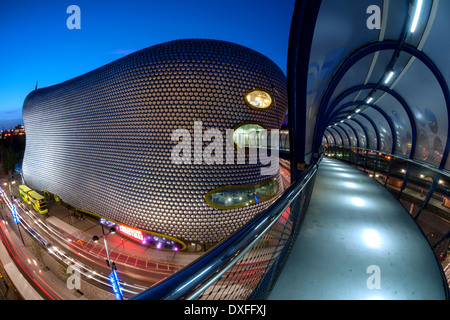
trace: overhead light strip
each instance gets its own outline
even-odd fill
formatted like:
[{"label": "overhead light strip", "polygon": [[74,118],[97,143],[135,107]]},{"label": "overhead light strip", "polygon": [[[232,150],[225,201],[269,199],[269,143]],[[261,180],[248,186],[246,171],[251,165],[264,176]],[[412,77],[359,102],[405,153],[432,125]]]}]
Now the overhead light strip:
[{"label": "overhead light strip", "polygon": [[386,84],[389,83],[389,82],[394,74],[393,70],[392,72],[391,70],[387,77],[384,83]]},{"label": "overhead light strip", "polygon": [[411,31],[412,34],[415,30],[417,26],[421,11],[423,2],[423,0],[418,0],[417,3],[415,11],[413,20],[410,31]]},{"label": "overhead light strip", "polygon": [[[433,26],[438,9],[440,0],[433,0],[432,5],[429,16],[427,20],[427,23],[420,41],[417,48],[420,52],[423,48]],[[406,73],[416,59],[414,56],[411,56],[405,67],[403,69],[401,73],[397,76],[395,80],[390,87],[393,90],[401,79]],[[388,93],[384,92],[374,103],[378,103]]]}]

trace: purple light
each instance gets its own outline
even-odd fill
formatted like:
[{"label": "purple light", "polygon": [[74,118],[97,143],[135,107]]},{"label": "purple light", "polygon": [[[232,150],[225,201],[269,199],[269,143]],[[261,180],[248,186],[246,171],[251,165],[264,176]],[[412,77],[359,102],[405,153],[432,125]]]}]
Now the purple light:
[{"label": "purple light", "polygon": [[161,248],[161,243],[157,243],[157,247],[156,245],[157,249],[159,249]]},{"label": "purple light", "polygon": [[175,247],[174,250],[177,251],[179,250],[178,247]]}]

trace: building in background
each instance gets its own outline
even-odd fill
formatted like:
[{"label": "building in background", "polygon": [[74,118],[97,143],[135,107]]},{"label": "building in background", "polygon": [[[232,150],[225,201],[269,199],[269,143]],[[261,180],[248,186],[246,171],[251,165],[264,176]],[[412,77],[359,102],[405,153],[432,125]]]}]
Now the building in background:
[{"label": "building in background", "polygon": [[24,156],[25,146],[25,130],[24,126],[19,124],[13,128],[9,129],[4,129],[0,130],[0,138],[1,142],[0,145],[0,174],[12,172],[18,172],[15,168],[19,169],[21,165]]},{"label": "building in background", "polygon": [[271,176],[261,175],[261,162],[249,163],[249,152],[245,153],[245,164],[209,164],[204,161],[176,164],[171,159],[172,150],[180,143],[170,138],[176,129],[186,129],[193,138],[188,142],[194,159],[200,143],[202,152],[212,141],[205,138],[195,139],[194,123],[202,122],[202,135],[209,129],[216,129],[225,134],[227,129],[235,129],[234,146],[245,147],[248,143],[246,133],[250,130],[279,129],[287,109],[286,76],[270,59],[248,48],[225,41],[194,39],[186,39],[168,42],[141,50],[80,76],[57,85],[32,91],[24,101],[23,116],[27,131],[25,156],[22,169],[26,183],[35,190],[52,192],[71,206],[94,214],[113,223],[124,225],[125,232],[136,234],[135,230],[173,241],[209,244],[219,241],[243,225],[267,206],[270,200],[283,191],[279,168]]}]

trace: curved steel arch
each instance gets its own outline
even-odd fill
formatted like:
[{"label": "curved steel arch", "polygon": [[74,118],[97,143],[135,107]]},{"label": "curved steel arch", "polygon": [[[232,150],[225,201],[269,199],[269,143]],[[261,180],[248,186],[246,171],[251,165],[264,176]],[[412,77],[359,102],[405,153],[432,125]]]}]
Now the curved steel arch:
[{"label": "curved steel arch", "polygon": [[[358,115],[364,118],[370,123],[374,130],[376,135],[377,143],[376,149],[379,150],[380,148],[381,139],[380,136],[378,129],[378,128],[375,124],[371,118],[364,114],[359,113]],[[353,121],[356,121],[356,119],[352,118]]]},{"label": "curved steel arch", "polygon": [[[318,112],[317,119],[320,119],[323,115],[328,107],[331,97],[339,83],[350,68],[361,59],[368,55],[378,51],[389,50],[396,50],[403,51],[414,56],[427,66],[436,78],[442,90],[444,98],[446,102],[447,110],[450,110],[450,94],[449,89],[444,77],[432,60],[422,52],[407,44],[400,45],[397,41],[379,41],[363,46],[357,50],[341,64],[341,67],[336,72],[327,88],[325,93],[321,101]],[[321,132],[323,132],[323,125],[318,124],[315,128],[313,139],[313,152],[317,152],[319,146],[317,142],[318,137],[322,136]],[[444,166],[450,150],[450,130],[448,130],[445,150],[439,166],[441,170]],[[447,120],[450,124],[450,112],[447,112]]]},{"label": "curved steel arch", "polygon": [[333,141],[335,145],[336,143],[336,139],[333,133],[327,128],[323,131],[328,131],[331,135],[333,137]]},{"label": "curved steel arch", "polygon": [[[392,139],[393,139],[392,143],[391,154],[395,154],[396,147],[397,135],[394,124],[387,114],[384,111],[384,110],[376,105],[367,103],[365,102],[361,103],[361,101],[356,101],[352,104],[364,105],[368,106],[374,109],[380,113],[383,116],[387,122],[390,128],[392,135]],[[334,115],[336,116],[329,122],[333,122],[339,114]],[[362,113],[358,113],[359,116]],[[373,122],[371,124],[375,125]]]},{"label": "curved steel arch", "polygon": [[[339,136],[340,137],[342,146],[346,146],[344,144],[344,140],[340,132],[334,128],[332,127],[328,128],[331,129],[333,129]],[[330,129],[329,131],[331,132]],[[335,141],[336,143],[336,138]]]},{"label": "curved steel arch", "polygon": [[[411,126],[412,136],[412,144],[410,152],[410,159],[412,159],[415,153],[415,150],[417,138],[417,132],[416,125],[413,114],[409,106],[400,94],[393,90],[388,87],[380,85],[374,84],[366,84],[353,87],[347,90],[337,97],[333,102],[328,109],[331,112],[328,116],[327,112],[325,115],[326,119],[330,118],[334,114],[341,110],[354,104],[355,101],[346,103],[335,110],[334,108],[346,97],[351,94],[358,91],[366,89],[379,90],[383,91],[392,96],[398,101],[405,111],[408,117]],[[365,101],[360,101],[360,105],[366,105]]]},{"label": "curved steel arch", "polygon": [[290,138],[291,181],[296,181],[302,174],[302,170],[299,169],[298,164],[306,160],[306,115],[308,110],[307,101],[304,95],[307,91],[307,78],[310,56],[313,40],[314,31],[322,2],[321,0],[316,0],[312,1],[295,1],[294,11],[288,40],[287,75],[288,111],[288,122]]},{"label": "curved steel arch", "polygon": [[335,137],[333,133],[332,131],[331,133],[331,131],[327,129],[326,131],[328,131],[328,132],[332,138],[332,141],[330,141],[334,144],[338,143],[337,142]]},{"label": "curved steel arch", "polygon": [[[333,139],[333,144],[336,144],[335,136],[333,134],[330,130],[328,130],[328,128],[324,131],[328,131],[328,133],[330,134]],[[328,138],[327,139],[328,141]]]},{"label": "curved steel arch", "polygon": [[[360,145],[357,131],[349,124],[347,122],[343,122],[345,123],[341,123],[347,125],[351,130],[355,136],[358,149],[360,146]],[[339,127],[339,124],[338,125]]]},{"label": "curved steel arch", "polygon": [[365,127],[365,126],[362,125],[360,121],[356,120],[353,116],[349,121],[353,121],[359,125],[363,131],[365,136],[366,144],[366,148],[369,148],[369,136],[367,131]]},{"label": "curved steel arch", "polygon": [[348,141],[348,146],[351,147],[351,140],[349,135],[347,131],[341,127],[339,123],[338,123],[336,127],[337,127],[342,130],[347,137]]},{"label": "curved steel arch", "polygon": [[[376,149],[379,150],[380,148],[380,142],[381,140],[379,132],[377,127],[371,118],[363,114],[357,114],[362,117],[368,121],[372,127],[375,133],[376,137]],[[352,117],[349,121],[353,121],[357,123],[362,129],[363,130],[366,137],[366,147],[369,148],[369,135],[366,129],[366,127],[358,120],[354,118],[356,117]]]}]

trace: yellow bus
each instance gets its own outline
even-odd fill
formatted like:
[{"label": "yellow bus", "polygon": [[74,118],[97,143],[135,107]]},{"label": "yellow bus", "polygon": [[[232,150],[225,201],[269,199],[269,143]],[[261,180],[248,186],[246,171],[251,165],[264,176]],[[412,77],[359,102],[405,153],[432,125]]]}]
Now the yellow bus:
[{"label": "yellow bus", "polygon": [[41,214],[45,214],[48,213],[47,205],[44,197],[36,192],[37,191],[30,191],[28,194],[30,202],[30,203],[35,210],[39,213]]},{"label": "yellow bus", "polygon": [[19,188],[19,192],[21,197],[26,203],[30,204],[28,193],[33,190],[25,185],[20,185]]}]

